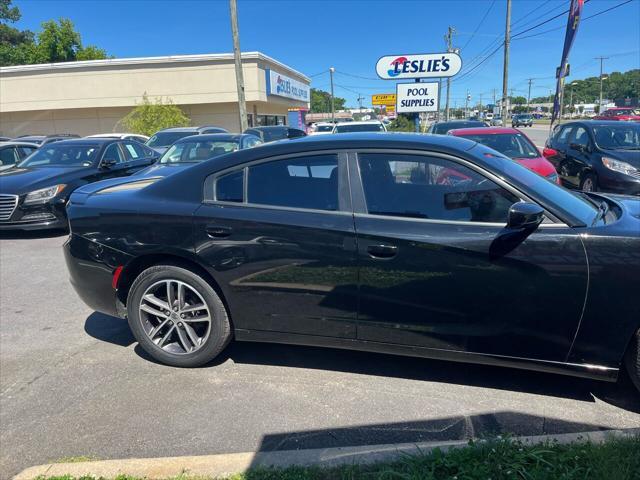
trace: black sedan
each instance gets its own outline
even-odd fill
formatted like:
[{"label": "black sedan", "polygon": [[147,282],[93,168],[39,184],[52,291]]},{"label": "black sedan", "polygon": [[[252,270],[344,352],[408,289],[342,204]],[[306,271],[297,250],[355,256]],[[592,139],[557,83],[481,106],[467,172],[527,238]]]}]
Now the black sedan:
[{"label": "black sedan", "polygon": [[254,135],[260,138],[264,143],[280,140],[297,138],[306,136],[307,134],[302,130],[282,125],[276,126],[262,126],[249,128],[243,133]]},{"label": "black sedan", "polygon": [[0,141],[0,171],[11,168],[23,160],[32,153],[39,148],[39,145],[34,143],[19,141]]},{"label": "black sedan", "polygon": [[631,301],[640,288],[640,201],[627,197],[572,193],[481,144],[453,136],[346,134],[312,137],[239,151],[192,167],[162,179],[123,180],[84,186],[72,195],[68,208],[71,234],[64,250],[72,284],[82,299],[97,311],[125,317],[141,346],[154,358],[169,365],[192,367],[211,361],[233,339],[336,347],[516,367],[615,381],[624,357],[634,379],[640,386],[637,338],[640,333],[640,303]]},{"label": "black sedan", "polygon": [[0,172],[0,230],[21,230],[67,228],[65,207],[70,195],[77,187],[103,179],[128,176],[153,163],[157,157],[157,153],[141,144],[133,141],[98,138],[85,138],[59,141],[42,146],[23,161],[14,167]]},{"label": "black sedan", "polygon": [[453,120],[447,121],[434,122],[428,129],[427,133],[434,134],[446,135],[450,130],[466,128],[472,128],[485,127],[488,125],[482,121],[472,120]]},{"label": "black sedan", "polygon": [[257,146],[263,143],[259,138],[253,135],[242,134],[216,133],[212,134],[195,135],[181,138],[170,147],[155,164],[140,171],[135,175],[148,177],[167,176],[204,161],[231,152]]},{"label": "black sedan", "polygon": [[608,121],[577,121],[559,125],[547,141],[543,154],[555,167],[564,186],[578,188],[585,191],[600,191],[634,195],[640,195],[640,124],[632,122]]}]

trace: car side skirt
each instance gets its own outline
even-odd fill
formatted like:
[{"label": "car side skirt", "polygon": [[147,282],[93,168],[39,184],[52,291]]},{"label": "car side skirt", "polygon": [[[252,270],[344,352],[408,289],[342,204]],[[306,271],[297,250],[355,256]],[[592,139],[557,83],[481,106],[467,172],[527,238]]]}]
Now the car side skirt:
[{"label": "car side skirt", "polygon": [[273,343],[335,348],[433,359],[514,368],[579,377],[611,382],[617,382],[619,368],[615,368],[596,365],[582,364],[548,361],[543,360],[447,350],[351,339],[347,339],[319,336],[240,329],[235,329],[235,339],[239,341]]}]

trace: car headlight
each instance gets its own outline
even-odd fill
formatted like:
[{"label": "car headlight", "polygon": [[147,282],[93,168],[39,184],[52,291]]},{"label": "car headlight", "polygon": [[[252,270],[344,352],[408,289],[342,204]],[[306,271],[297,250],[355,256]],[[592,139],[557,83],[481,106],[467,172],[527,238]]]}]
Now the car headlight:
[{"label": "car headlight", "polygon": [[638,172],[638,169],[627,163],[619,160],[608,157],[602,157],[602,162],[608,169],[629,175]]},{"label": "car headlight", "polygon": [[65,188],[66,184],[61,184],[53,186],[33,191],[27,194],[23,203],[25,205],[43,204],[49,201]]},{"label": "car headlight", "polygon": [[546,178],[550,181],[554,183],[558,183],[558,174],[555,172],[546,176]]}]

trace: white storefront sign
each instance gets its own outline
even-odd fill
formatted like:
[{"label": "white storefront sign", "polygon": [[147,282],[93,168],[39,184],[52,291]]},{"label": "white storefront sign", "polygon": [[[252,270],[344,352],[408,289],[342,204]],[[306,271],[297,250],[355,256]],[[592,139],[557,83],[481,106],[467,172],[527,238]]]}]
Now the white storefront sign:
[{"label": "white storefront sign", "polygon": [[310,102],[310,89],[309,85],[272,70],[268,69],[266,71],[267,91],[267,95],[274,95],[284,97],[303,102]]},{"label": "white storefront sign", "polygon": [[432,112],[438,110],[438,83],[400,83],[396,85],[396,96],[397,100],[396,109],[397,113],[420,112]]},{"label": "white storefront sign", "polygon": [[462,68],[462,62],[461,58],[457,53],[449,52],[444,53],[422,54],[392,55],[381,57],[376,64],[376,72],[379,77],[383,79],[423,78],[434,78],[451,77],[457,74]]}]

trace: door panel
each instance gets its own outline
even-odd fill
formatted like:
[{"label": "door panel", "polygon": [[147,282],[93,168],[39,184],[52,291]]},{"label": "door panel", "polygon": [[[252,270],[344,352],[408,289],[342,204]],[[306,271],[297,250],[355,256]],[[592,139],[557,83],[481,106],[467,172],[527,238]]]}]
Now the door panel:
[{"label": "door panel", "polygon": [[[586,292],[587,272],[585,253],[580,239],[568,227],[542,226],[529,237],[507,230],[497,222],[505,207],[489,198],[499,186],[479,180],[470,172],[455,166],[439,171],[432,164],[421,172],[414,169],[398,175],[398,165],[409,164],[406,157],[397,156],[395,184],[381,182],[375,186],[375,192],[386,191],[389,198],[364,194],[367,204],[377,203],[377,211],[386,211],[380,206],[389,206],[389,214],[355,214],[360,270],[360,296],[358,339],[450,350],[562,361],[566,358],[580,318]],[[444,170],[451,178],[447,190],[440,187]],[[483,192],[474,206],[469,193]],[[464,176],[474,179],[475,185],[466,181],[453,183]],[[365,184],[371,181],[360,167]],[[494,204],[492,212],[485,209],[487,202]],[[424,177],[425,170],[432,173],[430,180]],[[439,220],[439,216],[459,217]]]}]

